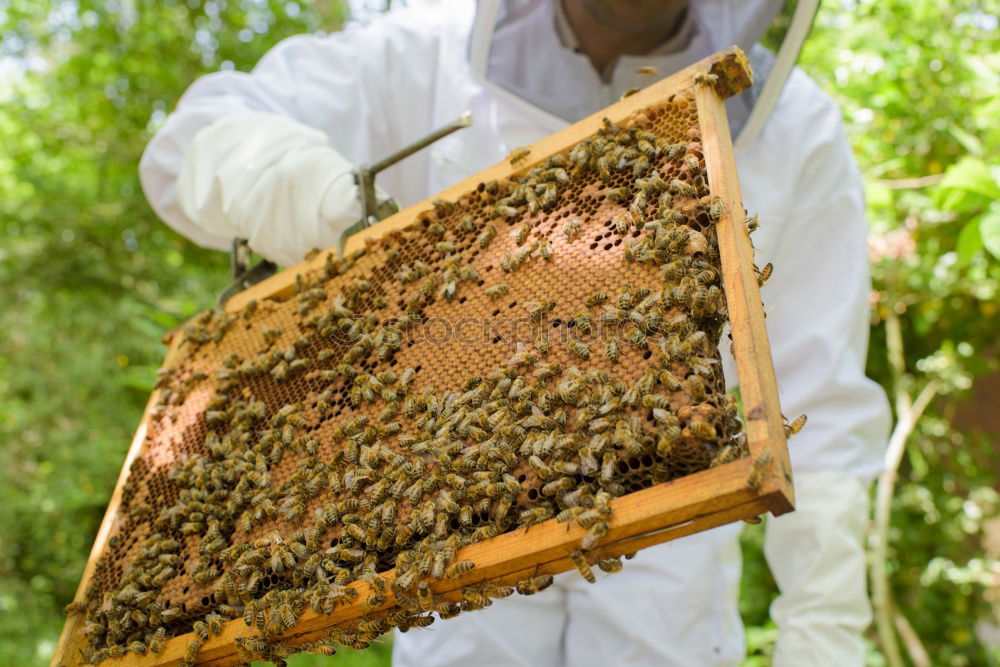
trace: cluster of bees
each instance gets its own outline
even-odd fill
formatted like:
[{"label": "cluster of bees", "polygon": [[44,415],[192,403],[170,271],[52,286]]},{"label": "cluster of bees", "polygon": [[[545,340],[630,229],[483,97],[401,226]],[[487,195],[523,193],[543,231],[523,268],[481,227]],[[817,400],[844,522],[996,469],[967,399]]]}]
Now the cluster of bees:
[{"label": "cluster of bees", "polygon": [[[440,202],[417,222],[423,255],[406,263],[406,236],[397,233],[342,261],[329,254],[322,269],[296,279],[297,332],[270,327],[260,331],[258,355],[225,355],[214,374],[215,392],[206,405],[201,452],[173,463],[168,480],[178,490],[176,503],[152,511],[153,497],[128,509],[131,526],[147,526],[146,537],[108,591],[92,586],[85,601],[71,610],[87,612],[88,660],[161,651],[167,637],[192,632],[184,663],[193,665],[202,646],[230,619],[242,619],[249,629],[235,643],[242,660],[282,660],[294,651],[333,653],[337,644],[361,649],[393,627],[403,631],[492,604],[495,598],[540,592],[552,583],[552,576],[532,577],[509,587],[486,581],[463,586],[476,564],[458,557],[462,547],[553,518],[582,527],[585,534],[571,558],[587,581],[596,581],[593,567],[616,573],[622,561],[592,555],[613,523],[612,500],[630,491],[734,460],[747,454],[736,404],[724,391],[717,346],[727,316],[714,229],[719,207],[709,196],[697,136],[675,142],[644,129],[623,129],[608,122],[596,135],[509,180],[484,184],[488,204],[471,211],[460,203]],[[513,243],[499,255],[502,273],[516,273],[532,260],[551,261],[560,243],[574,243],[594,221],[571,217],[561,225],[559,243],[538,233],[538,220],[556,209],[571,183],[596,181],[615,211],[610,228],[624,239],[622,259],[648,269],[648,284],[595,293],[568,307],[578,333],[614,329],[595,344],[592,335],[571,337],[565,354],[550,348],[544,329],[503,363],[443,392],[421,380],[421,371],[394,365],[408,330],[422,323],[431,304],[479,289],[492,301],[511,290],[506,282],[487,286],[458,241],[468,235],[481,252],[498,242]],[[324,615],[351,604],[361,604],[360,619],[341,624],[324,639],[291,647],[280,640],[307,608]],[[204,344],[224,347],[227,331],[253,326],[259,306],[252,301],[240,316],[208,312],[183,334],[194,355]],[[168,419],[207,376],[176,369],[162,373],[155,419]],[[162,601],[163,586],[181,574],[212,590],[212,601],[198,618]],[[392,283],[408,290],[397,317],[379,317],[389,305],[385,290],[357,270],[367,251],[391,268]],[[302,386],[301,400],[275,405],[263,395],[274,385]],[[526,304],[528,318],[543,324],[557,305],[553,300]],[[642,373],[630,379],[609,369],[629,357],[642,359]],[[459,597],[435,595],[438,580],[456,580]],[[274,471],[290,458],[295,470],[279,484]],[[337,424],[326,417],[345,401],[350,407]],[[665,179],[657,168],[671,165],[684,177]]]}]

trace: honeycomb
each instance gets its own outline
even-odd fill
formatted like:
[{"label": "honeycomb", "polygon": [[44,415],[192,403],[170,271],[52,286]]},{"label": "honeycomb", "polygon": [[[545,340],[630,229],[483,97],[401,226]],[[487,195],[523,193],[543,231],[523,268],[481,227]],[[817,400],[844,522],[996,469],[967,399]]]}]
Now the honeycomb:
[{"label": "honeycomb", "polygon": [[[178,352],[160,373],[158,403],[149,411],[144,446],[130,469],[111,538],[86,592],[88,660],[159,650],[165,639],[194,632],[186,662],[195,663],[200,644],[226,620],[242,616],[254,630],[237,643],[242,659],[280,659],[293,650],[333,651],[335,643],[360,648],[393,626],[403,630],[479,607],[514,591],[487,585],[464,589],[462,603],[435,602],[425,582],[466,572],[473,564],[455,560],[456,549],[553,516],[589,529],[574,558],[582,574],[592,580],[590,551],[607,529],[608,500],[746,455],[745,442],[734,402],[725,394],[718,347],[726,312],[713,219],[718,216],[707,184],[694,98],[685,91],[617,126],[610,123],[572,148],[519,170],[509,180],[485,182],[452,202],[437,201],[410,224],[343,260],[328,254],[322,267],[296,275],[296,294],[251,303],[240,312],[207,312],[187,325]],[[388,614],[359,621],[310,646],[284,647],[278,640],[307,606],[326,613],[352,599],[345,585],[359,578],[373,583],[371,607],[379,604],[379,588],[391,589],[400,606]],[[517,591],[530,594],[550,583],[545,577],[522,582]],[[595,564],[609,572],[622,567],[614,558]],[[377,575],[396,568],[391,581]]]}]

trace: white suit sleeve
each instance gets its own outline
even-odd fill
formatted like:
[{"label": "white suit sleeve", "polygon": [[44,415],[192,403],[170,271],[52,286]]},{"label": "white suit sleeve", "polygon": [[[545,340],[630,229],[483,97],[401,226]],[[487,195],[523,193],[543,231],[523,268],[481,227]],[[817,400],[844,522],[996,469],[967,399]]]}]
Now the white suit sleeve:
[{"label": "white suit sleeve", "polygon": [[771,606],[770,613],[779,630],[773,664],[777,667],[796,667],[801,665],[840,667],[864,665],[865,655],[862,633],[871,621],[871,609],[866,590],[866,562],[863,541],[868,514],[868,495],[862,483],[855,477],[839,472],[807,472],[796,476],[796,511],[782,516],[768,519],[765,536],[765,554],[781,593]]},{"label": "white suit sleeve", "polygon": [[788,217],[763,261],[773,261],[775,273],[762,291],[783,412],[791,419],[803,413],[809,415],[805,429],[788,441],[798,501],[796,512],[767,522],[765,553],[781,592],[771,611],[779,629],[776,665],[862,665],[861,632],[871,619],[865,584],[864,528],[867,517],[866,486],[880,469],[888,428],[888,406],[882,389],[864,375],[868,339],[870,283],[866,247],[867,230],[861,181],[842,127],[839,109],[816,91],[811,99],[820,101],[795,110],[802,125],[788,158],[797,168]]},{"label": "white suit sleeve", "polygon": [[268,113],[250,112],[221,119],[198,131],[186,152],[175,184],[180,212],[203,233],[248,239],[250,247],[272,261],[287,266],[298,262],[309,249],[329,247],[337,243],[342,232],[361,217],[361,208],[351,163],[330,146],[322,133],[290,119]]},{"label": "white suit sleeve", "polygon": [[[154,210],[170,226],[201,245],[226,250],[234,236],[248,237],[252,249],[282,264],[296,263],[310,247],[327,247],[339,240],[340,232],[359,218],[360,207],[350,171],[353,165],[380,157],[430,128],[429,89],[431,84],[414,76],[418,64],[406,64],[406,56],[426,64],[428,49],[434,51],[434,36],[421,35],[395,19],[326,36],[298,36],[283,41],[264,56],[252,72],[218,72],[202,77],[188,89],[163,127],[150,142],[140,162],[140,182]],[[413,98],[404,114],[391,112],[401,94]],[[398,93],[401,80],[410,82],[410,89]]]}]

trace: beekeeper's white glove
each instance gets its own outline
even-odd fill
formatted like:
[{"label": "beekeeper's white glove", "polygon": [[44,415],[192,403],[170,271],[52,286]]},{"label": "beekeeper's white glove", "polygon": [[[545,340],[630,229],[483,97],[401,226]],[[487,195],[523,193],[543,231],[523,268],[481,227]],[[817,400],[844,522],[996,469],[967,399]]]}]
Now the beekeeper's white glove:
[{"label": "beekeeper's white glove", "polygon": [[765,555],[782,594],[771,605],[770,613],[778,627],[778,638],[773,663],[776,667],[844,667],[861,666],[866,661],[862,633],[871,621],[871,609],[866,589],[866,562],[863,541],[868,515],[868,494],[857,477],[838,472],[806,472],[795,475],[796,511],[767,521],[765,539]]},{"label": "beekeeper's white glove", "polygon": [[[245,112],[220,119],[198,131],[185,153],[177,181],[177,200],[186,217],[207,236],[213,238],[247,238],[251,249],[277,264],[288,266],[299,262],[310,249],[331,247],[339,242],[342,232],[360,219],[361,206],[353,174],[354,166],[330,145],[325,134],[289,118],[264,112]],[[379,200],[386,197],[379,191]]]}]

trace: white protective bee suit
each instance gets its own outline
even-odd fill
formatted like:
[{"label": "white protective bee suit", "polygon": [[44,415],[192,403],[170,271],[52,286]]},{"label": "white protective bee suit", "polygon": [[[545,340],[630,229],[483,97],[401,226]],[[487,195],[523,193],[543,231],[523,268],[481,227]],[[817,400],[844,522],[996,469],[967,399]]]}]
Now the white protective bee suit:
[{"label": "white protective bee suit", "polygon": [[[776,10],[774,0],[693,0],[678,36],[650,55],[621,57],[606,85],[573,44],[574,36],[553,1],[486,1],[472,2],[423,2],[329,36],[298,36],[279,43],[250,73],[218,72],[194,82],[145,152],[140,166],[142,184],[154,209],[170,226],[202,245],[226,250],[234,237],[248,238],[252,249],[281,264],[295,264],[310,247],[331,247],[361,213],[350,165],[377,160],[471,109],[475,123],[379,175],[379,185],[407,206],[504,158],[512,149],[537,140],[613,102],[626,88],[643,84],[634,69],[651,64],[667,74],[736,42],[750,49]],[[882,390],[864,376],[869,285],[862,185],[835,106],[803,72],[794,69],[759,133],[737,142],[736,157],[745,204],[762,222],[754,237],[759,265],[774,262],[774,275],[762,290],[782,403],[786,415],[809,414],[808,426],[789,443],[796,481],[797,511],[767,522],[765,552],[782,594],[770,608],[779,630],[775,665],[863,665],[862,631],[870,621],[862,538],[867,516],[867,485],[880,470],[889,411]],[[698,665],[734,665],[744,656],[742,628],[736,606],[740,572],[739,525],[731,525],[644,550],[620,572],[590,586],[574,573],[560,576],[552,588],[531,597],[514,596],[483,610],[396,636],[394,663],[401,665]],[[745,124],[753,102],[753,90],[728,102],[734,133]],[[769,68],[768,53],[758,46],[749,52],[755,68]],[[734,382],[736,369],[724,348],[725,377]]]}]

